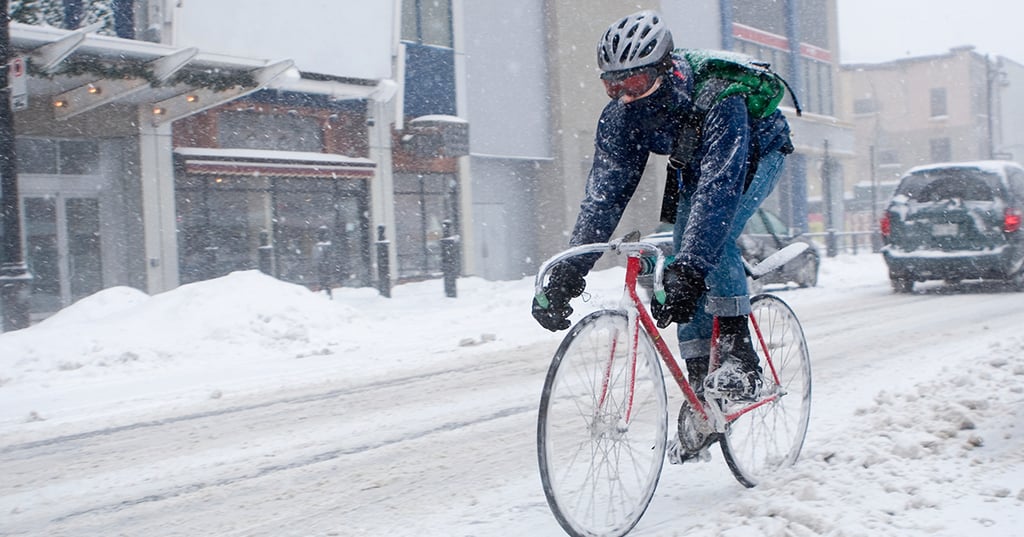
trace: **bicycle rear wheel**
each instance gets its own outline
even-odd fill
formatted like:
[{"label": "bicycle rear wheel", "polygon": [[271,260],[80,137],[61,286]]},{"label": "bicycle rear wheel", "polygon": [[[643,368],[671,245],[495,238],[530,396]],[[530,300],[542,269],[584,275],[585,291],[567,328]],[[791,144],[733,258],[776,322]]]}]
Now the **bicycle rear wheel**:
[{"label": "bicycle rear wheel", "polygon": [[[573,327],[556,352],[546,378],[540,404],[537,437],[539,466],[544,492],[553,514],[565,531],[574,536],[622,536],[634,527],[643,515],[654,493],[665,456],[667,419],[667,400],[658,354],[645,331],[630,334],[626,312],[606,310],[590,314]],[[634,347],[635,361],[630,352]]]},{"label": "bicycle rear wheel", "polygon": [[[753,487],[765,476],[796,461],[802,448],[810,417],[811,379],[810,357],[802,329],[796,316],[786,303],[772,295],[762,294],[751,298],[752,313],[764,338],[779,380],[778,389],[782,395],[773,402],[762,405],[731,422],[721,441],[721,449],[730,469],[739,482],[748,487]],[[767,390],[773,387],[771,370],[760,343],[754,342],[761,360]],[[756,337],[752,326],[751,335]]]}]

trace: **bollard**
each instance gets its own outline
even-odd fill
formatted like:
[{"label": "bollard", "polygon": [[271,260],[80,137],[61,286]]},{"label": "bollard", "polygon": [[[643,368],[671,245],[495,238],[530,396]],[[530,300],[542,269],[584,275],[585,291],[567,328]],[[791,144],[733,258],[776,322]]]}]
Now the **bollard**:
[{"label": "bollard", "polygon": [[204,277],[201,279],[212,279],[221,276],[218,266],[218,253],[219,247],[213,246],[208,246],[203,248],[202,257],[203,255],[203,263]]},{"label": "bollard", "polygon": [[391,285],[389,263],[389,241],[385,240],[385,225],[377,225],[378,237],[375,243],[377,259],[378,277],[378,289],[381,295],[387,298],[391,298]]},{"label": "bollard", "polygon": [[836,257],[838,254],[836,230],[831,228],[827,230],[826,241],[826,253],[827,257]]},{"label": "bollard", "polygon": [[320,289],[325,291],[329,298],[333,298],[331,286],[331,250],[332,244],[328,237],[328,230],[326,226],[320,226],[317,230],[317,242],[314,248],[313,259],[317,275],[318,282]]},{"label": "bollard", "polygon": [[258,248],[258,267],[260,271],[267,275],[274,276],[273,265],[273,248],[270,243],[270,237],[269,232],[265,230],[261,230],[259,234],[260,245]]},{"label": "bollard", "polygon": [[880,253],[883,245],[883,239],[879,228],[876,226],[871,229],[871,248],[873,253]]},{"label": "bollard", "polygon": [[450,220],[443,220],[442,225],[443,237],[441,240],[441,261],[443,274],[445,295],[452,298],[457,297],[456,280],[459,272],[458,253],[458,249],[459,237],[452,234],[452,224]]}]

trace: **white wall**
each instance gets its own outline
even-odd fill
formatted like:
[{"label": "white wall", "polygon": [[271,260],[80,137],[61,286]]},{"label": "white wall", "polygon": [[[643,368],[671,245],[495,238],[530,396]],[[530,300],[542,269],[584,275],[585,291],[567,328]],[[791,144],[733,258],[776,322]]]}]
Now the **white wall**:
[{"label": "white wall", "polygon": [[722,49],[719,0],[662,0],[660,10],[673,34],[673,40],[676,47],[681,48],[699,48]]},{"label": "white wall", "polygon": [[464,49],[466,60],[468,113],[472,154],[524,158],[546,158],[552,155],[549,122],[546,25],[541,3],[535,0],[506,1],[500,0],[471,0],[463,3],[464,25]]},{"label": "white wall", "polygon": [[187,0],[173,5],[173,47],[197,47],[204,52],[271,60],[293,59],[299,71],[371,80],[392,78],[391,57],[395,27],[395,2],[388,0],[246,0]]},{"label": "white wall", "polygon": [[1024,162],[1024,65],[1002,57],[1002,65],[1003,79],[1006,84],[999,87],[999,100],[1003,112],[997,124],[1001,131],[996,133],[997,146],[995,152],[1002,153],[1019,162]]}]

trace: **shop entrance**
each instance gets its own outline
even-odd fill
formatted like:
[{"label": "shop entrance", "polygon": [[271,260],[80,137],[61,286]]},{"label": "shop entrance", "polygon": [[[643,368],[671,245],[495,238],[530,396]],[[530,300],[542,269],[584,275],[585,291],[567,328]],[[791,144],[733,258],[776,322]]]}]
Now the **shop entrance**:
[{"label": "shop entrance", "polygon": [[33,277],[31,286],[30,313],[39,316],[51,313],[103,288],[99,201],[97,197],[55,192],[46,195],[23,195],[22,199],[26,242],[25,256],[28,268]]}]

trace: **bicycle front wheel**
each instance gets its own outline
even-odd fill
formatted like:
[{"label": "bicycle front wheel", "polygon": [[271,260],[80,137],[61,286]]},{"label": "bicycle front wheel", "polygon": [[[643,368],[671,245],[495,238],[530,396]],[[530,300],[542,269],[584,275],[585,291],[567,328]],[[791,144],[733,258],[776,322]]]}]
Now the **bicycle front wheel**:
[{"label": "bicycle front wheel", "polygon": [[637,524],[653,497],[664,459],[666,446],[667,400],[658,355],[647,333],[635,327],[631,329],[625,312],[607,310],[590,314],[573,327],[556,352],[547,375],[540,403],[537,440],[540,475],[548,503],[559,524],[572,536],[622,536]]},{"label": "bicycle front wheel", "polygon": [[[810,417],[811,383],[810,356],[801,326],[796,316],[786,303],[772,295],[761,294],[751,298],[752,313],[770,354],[771,367],[761,345],[755,342],[764,373],[766,390],[775,390],[780,395],[776,400],[754,409],[731,422],[721,441],[721,449],[730,469],[739,482],[748,487],[753,487],[765,476],[781,468],[794,464],[802,448]],[[772,373],[772,365],[780,382],[776,385]],[[752,338],[757,336],[751,325]]]}]

